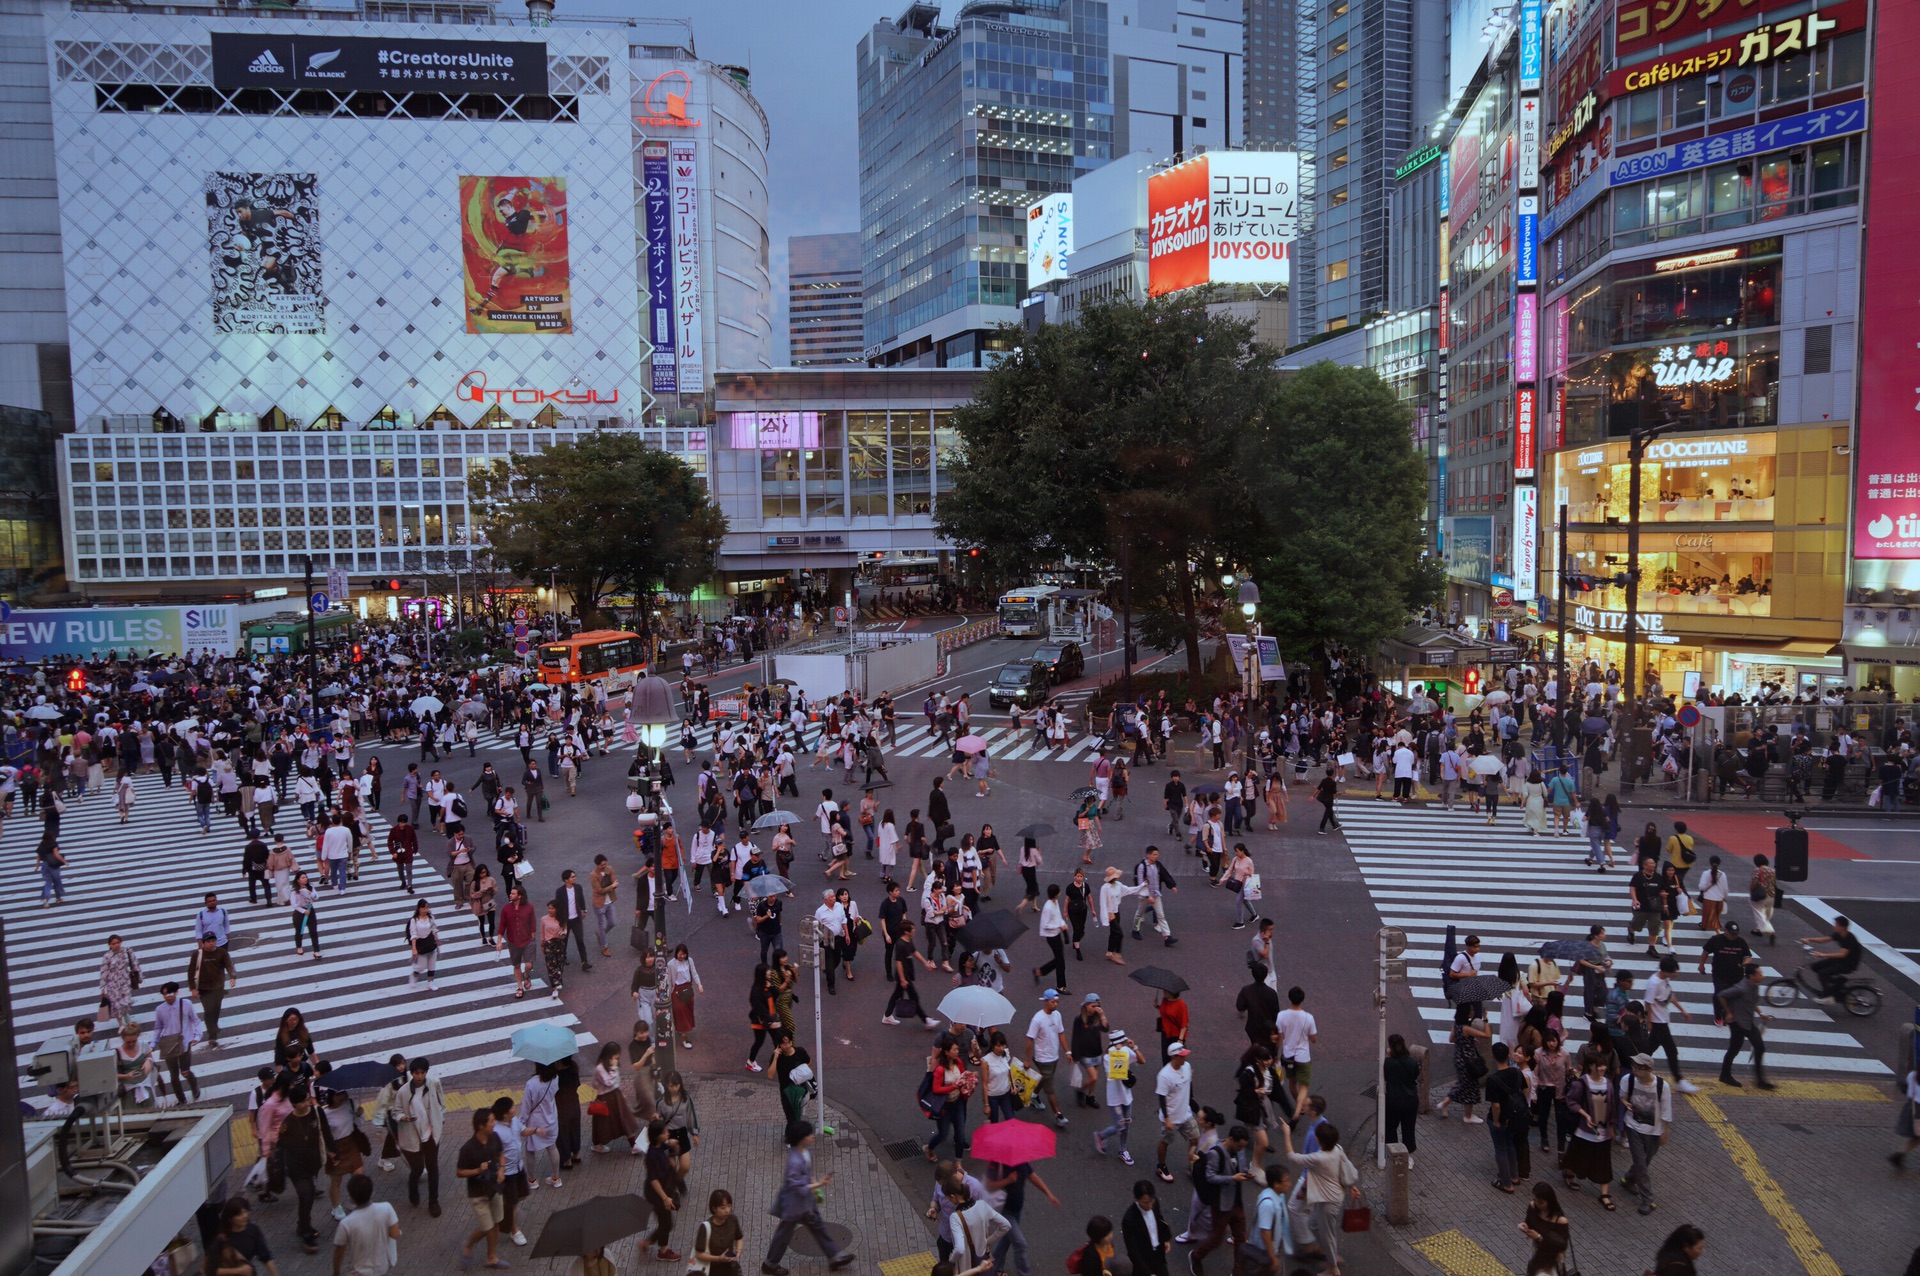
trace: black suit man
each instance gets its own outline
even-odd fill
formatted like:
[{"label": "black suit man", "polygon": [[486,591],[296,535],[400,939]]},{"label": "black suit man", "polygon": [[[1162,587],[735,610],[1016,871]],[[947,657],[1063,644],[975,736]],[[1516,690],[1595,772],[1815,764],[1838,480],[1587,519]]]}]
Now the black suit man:
[{"label": "black suit man", "polygon": [[1169,1252],[1173,1233],[1156,1200],[1154,1183],[1149,1179],[1141,1179],[1133,1187],[1133,1202],[1123,1214],[1122,1231],[1124,1246],[1135,1276],[1169,1276]]},{"label": "black suit man", "polygon": [[579,952],[583,973],[592,971],[584,938],[584,922],[588,909],[584,888],[578,883],[573,869],[562,873],[561,884],[553,900],[560,919],[566,926]]}]

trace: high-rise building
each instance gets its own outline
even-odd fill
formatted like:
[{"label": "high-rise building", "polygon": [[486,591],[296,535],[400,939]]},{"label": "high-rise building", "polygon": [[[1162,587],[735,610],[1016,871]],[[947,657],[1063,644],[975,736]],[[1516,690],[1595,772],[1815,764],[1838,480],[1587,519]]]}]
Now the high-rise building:
[{"label": "high-rise building", "polygon": [[1330,0],[1315,7],[1318,21],[1313,45],[1320,95],[1314,142],[1315,174],[1313,238],[1315,285],[1311,302],[1302,304],[1300,326],[1303,337],[1357,324],[1386,309],[1388,298],[1390,196],[1394,169],[1446,102],[1445,39],[1447,17],[1445,0]]},{"label": "high-rise building", "polygon": [[1075,173],[1102,165],[1112,156],[1115,108],[1108,48],[1108,5],[1102,0],[973,0],[945,27],[937,3],[912,3],[895,19],[879,21],[859,43],[857,61],[866,352],[879,365],[978,366],[989,360],[996,325],[1015,320],[1025,288],[1025,210],[1037,197],[1068,190]]},{"label": "high-rise building", "polygon": [[55,173],[53,125],[49,110],[49,71],[41,0],[8,0],[0,6],[0,58],[9,88],[0,100],[0,129],[7,140],[6,198],[0,201],[0,262],[0,405],[49,412],[57,430],[71,429],[74,419],[60,235],[59,200]]},{"label": "high-rise building", "polygon": [[1114,156],[1143,151],[1165,160],[1209,149],[1248,147],[1247,105],[1244,93],[1245,14],[1238,0],[1110,0],[1108,27],[1115,99]]},{"label": "high-rise building", "polygon": [[863,364],[863,275],[858,232],[789,237],[788,303],[789,363],[795,367],[829,364]]},{"label": "high-rise building", "polygon": [[1258,149],[1294,149],[1300,144],[1299,0],[1245,0],[1242,97],[1245,104],[1247,146]]}]

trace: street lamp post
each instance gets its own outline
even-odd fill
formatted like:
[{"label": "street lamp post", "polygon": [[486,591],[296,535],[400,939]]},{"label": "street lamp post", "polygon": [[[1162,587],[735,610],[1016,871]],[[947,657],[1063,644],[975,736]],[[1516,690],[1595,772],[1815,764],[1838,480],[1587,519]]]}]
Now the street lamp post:
[{"label": "street lamp post", "polygon": [[1629,507],[1628,511],[1624,658],[1626,667],[1623,671],[1624,702],[1618,709],[1620,725],[1617,729],[1620,767],[1620,789],[1623,795],[1635,787],[1634,733],[1637,692],[1638,627],[1640,515],[1642,480],[1641,470],[1647,444],[1657,436],[1679,427],[1681,422],[1668,421],[1632,431],[1629,436]]},{"label": "street lamp post", "polygon": [[[662,678],[650,674],[636,679],[629,693],[629,711],[636,728],[645,759],[635,789],[640,799],[637,817],[643,829],[652,826],[652,860],[655,865],[652,917],[657,971],[664,973],[668,957],[666,934],[669,886],[658,863],[661,821],[671,821],[671,812],[663,812],[662,786],[654,768],[666,744],[669,727],[677,720],[670,685]],[[663,1078],[677,1068],[677,1045],[671,1013],[671,985],[669,981],[667,998],[655,997],[654,1039],[657,1050],[664,1050],[665,1067],[655,1069],[656,1085],[664,1095]]]},{"label": "street lamp post", "polygon": [[[1258,617],[1260,597],[1257,585],[1250,579],[1242,579],[1239,583],[1237,596],[1240,609],[1248,627],[1247,666],[1245,685],[1247,689],[1247,728],[1242,732],[1243,746],[1243,769],[1250,769],[1252,761],[1252,729],[1261,695],[1261,660],[1260,651],[1261,627]],[[1231,584],[1233,578],[1227,577],[1224,582]]]}]

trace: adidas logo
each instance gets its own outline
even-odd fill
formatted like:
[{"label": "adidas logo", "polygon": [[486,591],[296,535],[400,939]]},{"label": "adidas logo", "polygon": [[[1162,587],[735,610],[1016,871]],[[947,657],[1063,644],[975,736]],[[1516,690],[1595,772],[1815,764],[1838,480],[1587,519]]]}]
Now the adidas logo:
[{"label": "adidas logo", "polygon": [[261,52],[249,65],[248,71],[255,74],[282,73],[284,69],[270,49]]}]

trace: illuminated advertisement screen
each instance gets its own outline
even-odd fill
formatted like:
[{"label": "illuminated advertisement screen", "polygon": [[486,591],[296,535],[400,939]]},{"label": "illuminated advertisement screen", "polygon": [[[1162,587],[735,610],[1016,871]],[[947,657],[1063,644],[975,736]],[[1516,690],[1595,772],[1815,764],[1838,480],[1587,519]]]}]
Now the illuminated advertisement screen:
[{"label": "illuminated advertisement screen", "polygon": [[566,334],[573,332],[565,178],[547,177],[462,175],[459,179],[462,257],[467,333]]},{"label": "illuminated advertisement screen", "polygon": [[1151,175],[1148,180],[1148,207],[1149,295],[1158,296],[1209,282],[1210,245],[1208,163],[1206,156]]},{"label": "illuminated advertisement screen", "polygon": [[1210,153],[1203,159],[1208,171],[1210,224],[1210,279],[1215,282],[1290,283],[1290,246],[1298,230],[1299,158],[1297,152],[1223,151]]},{"label": "illuminated advertisement screen", "polygon": [[730,446],[736,450],[760,450],[811,449],[820,447],[819,413],[811,411],[787,412],[730,412]]},{"label": "illuminated advertisement screen", "polygon": [[317,177],[310,173],[215,173],[207,175],[205,189],[211,262],[213,327],[219,333],[322,334],[326,331]]},{"label": "illuminated advertisement screen", "polygon": [[1067,256],[1073,249],[1073,197],[1069,192],[1047,195],[1027,209],[1027,285],[1029,289],[1068,277]]}]

